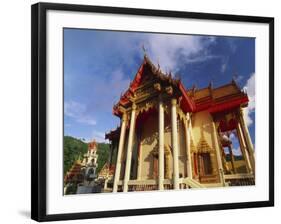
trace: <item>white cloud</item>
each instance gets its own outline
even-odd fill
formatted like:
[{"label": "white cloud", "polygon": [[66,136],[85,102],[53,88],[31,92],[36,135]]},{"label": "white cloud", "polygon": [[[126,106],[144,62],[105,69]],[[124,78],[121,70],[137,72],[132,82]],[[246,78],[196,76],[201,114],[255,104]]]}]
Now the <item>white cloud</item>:
[{"label": "white cloud", "polygon": [[241,152],[241,150],[239,146],[237,147],[239,148],[233,148],[232,150],[233,154],[237,156],[242,155]]},{"label": "white cloud", "polygon": [[64,103],[64,114],[67,116],[72,118],[77,122],[90,125],[96,125],[96,120],[88,115],[86,113],[86,106],[83,104],[79,103],[75,101],[69,101]]},{"label": "white cloud", "polygon": [[86,137],[76,137],[76,138],[81,140],[82,141],[86,143],[90,142],[94,140],[99,143],[108,143],[110,142],[106,139],[105,138],[105,132],[99,131],[93,130],[95,131],[92,131],[90,135]]},{"label": "white cloud", "polygon": [[186,63],[193,63],[200,62],[214,58],[215,56],[209,54],[207,50],[208,46],[215,43],[215,37],[188,36],[188,35],[149,35],[148,38],[144,39],[144,44],[149,56],[154,63],[159,63],[163,71],[171,70],[172,72],[176,72],[179,66],[180,61],[184,61]]},{"label": "white cloud", "polygon": [[228,65],[229,59],[229,57],[227,56],[223,56],[225,57],[221,57],[221,69],[220,67],[221,73],[225,73],[226,70]]},{"label": "white cloud", "polygon": [[93,141],[93,139],[100,143],[103,142],[107,142],[108,144],[108,140],[105,139],[105,133],[103,132],[97,131],[93,131],[92,136],[93,136],[92,139]]},{"label": "white cloud", "polygon": [[[164,72],[172,71],[173,73],[177,72],[180,65],[201,62],[215,58],[220,56],[209,55],[208,47],[216,43],[216,37],[210,36],[183,35],[171,34],[150,34],[132,33],[130,36],[116,35],[113,43],[111,34],[105,36],[105,38],[101,41],[101,45],[105,48],[115,52],[113,55],[117,54],[119,59],[129,65],[135,65],[134,57],[128,57],[128,55],[134,55],[138,54],[141,56],[143,55],[142,46],[144,46],[150,59],[156,64],[159,63]],[[110,60],[117,60],[114,57]]]},{"label": "white cloud", "polygon": [[252,125],[253,121],[249,114],[252,114],[254,112],[255,108],[255,74],[253,73],[247,81],[245,86],[244,87],[248,95],[249,100],[248,107],[247,107],[243,109],[244,111],[246,123],[248,126]]},{"label": "white cloud", "polygon": [[93,96],[90,104],[88,109],[87,107],[87,112],[92,114],[103,111],[110,112],[112,111],[112,109],[113,105],[118,101],[122,92],[126,91],[129,86],[130,82],[129,78],[126,77],[121,69],[116,69],[110,74],[110,78],[106,79],[95,79],[93,82],[92,86]]},{"label": "white cloud", "polygon": [[96,123],[97,123],[95,119],[88,117],[82,117],[80,118],[79,119],[78,117],[77,122],[86,124],[91,125],[96,125]]},{"label": "white cloud", "polygon": [[235,44],[235,40],[231,38],[227,38],[226,41],[228,42],[229,46],[230,49],[232,53],[235,53],[237,49],[237,45]]},{"label": "white cloud", "polygon": [[221,72],[224,73],[227,67],[227,64],[225,63],[223,63],[221,67]]},{"label": "white cloud", "polygon": [[242,75],[238,75],[235,79],[236,82],[239,82],[243,80],[243,76]]},{"label": "white cloud", "polygon": [[230,141],[231,140],[234,140],[236,137],[232,131],[229,136]]}]

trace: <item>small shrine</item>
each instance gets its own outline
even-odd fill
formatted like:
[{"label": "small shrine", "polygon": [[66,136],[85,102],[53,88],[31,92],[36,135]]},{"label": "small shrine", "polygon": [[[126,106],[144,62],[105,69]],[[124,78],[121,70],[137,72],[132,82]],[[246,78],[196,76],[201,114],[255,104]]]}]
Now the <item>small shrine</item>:
[{"label": "small shrine", "polygon": [[95,188],[96,184],[95,181],[97,177],[97,175],[96,170],[98,165],[97,161],[98,157],[97,150],[97,144],[95,140],[92,140],[94,141],[88,143],[88,149],[87,154],[86,152],[83,156],[82,162],[80,158],[75,162],[71,168],[66,174],[64,179],[65,187],[64,192],[65,194],[72,193],[72,194],[91,193],[98,190]]}]

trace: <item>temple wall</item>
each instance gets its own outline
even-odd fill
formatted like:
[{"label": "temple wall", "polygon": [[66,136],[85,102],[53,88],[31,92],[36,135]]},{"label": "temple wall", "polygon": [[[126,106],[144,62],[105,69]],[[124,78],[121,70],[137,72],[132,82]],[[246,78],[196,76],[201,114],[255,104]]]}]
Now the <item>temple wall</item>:
[{"label": "temple wall", "polygon": [[[169,147],[170,153],[168,161],[165,161],[168,163],[168,167],[170,167],[170,171],[169,169],[170,174],[167,176],[170,176],[172,179],[173,167],[173,158],[172,151],[171,134],[171,130],[170,121],[169,119],[165,119],[165,126],[164,139],[164,143],[165,147]],[[168,116],[166,113],[165,116]]]},{"label": "temple wall", "polygon": [[201,136],[202,138],[202,134],[204,134],[204,137],[210,147],[215,148],[214,137],[212,122],[213,121],[212,117],[209,112],[205,111],[202,111],[195,114],[193,114],[192,131],[193,132],[194,142],[195,147],[197,147],[198,141],[199,143]]},{"label": "temple wall", "polygon": [[211,154],[212,167],[212,171],[214,175],[219,175],[218,165],[217,161],[216,152],[215,146],[216,148],[215,139],[215,134],[213,130],[213,128],[212,121],[213,121],[212,117],[209,112],[205,111],[203,111],[197,113],[193,115],[192,129],[194,140],[194,144],[197,150],[197,148],[198,144],[203,134],[204,134],[204,138],[208,144],[212,149],[214,149],[213,154]]},{"label": "temple wall", "polygon": [[156,150],[158,150],[157,144],[158,140],[158,120],[156,116],[150,116],[143,124],[143,129],[141,141],[141,151],[142,149],[141,156],[141,179],[144,180],[149,179],[153,179],[153,158],[152,153],[151,153],[154,148],[157,147]]},{"label": "temple wall", "polygon": [[165,128],[164,139],[164,145],[169,147],[170,149],[171,150],[172,150],[171,135],[171,128],[166,126],[168,124],[165,124]]}]

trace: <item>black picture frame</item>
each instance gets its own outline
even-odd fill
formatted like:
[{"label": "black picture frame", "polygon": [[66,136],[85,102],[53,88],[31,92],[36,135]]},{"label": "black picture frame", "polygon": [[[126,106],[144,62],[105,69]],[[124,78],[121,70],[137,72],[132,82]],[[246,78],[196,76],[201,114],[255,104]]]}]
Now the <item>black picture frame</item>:
[{"label": "black picture frame", "polygon": [[[274,18],[233,15],[188,12],[178,11],[169,11],[145,9],[110,7],[82,5],[65,4],[43,3],[32,4],[31,17],[31,39],[32,43],[31,48],[31,73],[32,78],[31,89],[32,100],[31,111],[32,141],[31,168],[32,179],[31,182],[31,218],[38,221],[46,221],[78,219],[107,217],[126,216],[171,213],[200,211],[245,208],[263,207],[274,206]],[[143,209],[121,210],[77,213],[59,214],[54,214],[50,215],[46,214],[46,138],[47,118],[46,109],[46,18],[46,14],[48,10],[59,10],[81,12],[94,12],[129,15],[154,16],[158,17],[203,19],[208,20],[224,21],[247,22],[269,24],[269,122],[268,120],[269,129],[269,200],[264,201],[203,205],[170,207],[164,207]]]}]

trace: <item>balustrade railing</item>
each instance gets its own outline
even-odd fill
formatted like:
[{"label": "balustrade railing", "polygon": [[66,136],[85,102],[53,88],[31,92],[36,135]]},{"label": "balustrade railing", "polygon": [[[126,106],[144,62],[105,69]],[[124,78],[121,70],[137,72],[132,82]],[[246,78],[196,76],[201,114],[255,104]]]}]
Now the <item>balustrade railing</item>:
[{"label": "balustrade railing", "polygon": [[253,175],[251,174],[246,174],[242,175],[224,175],[225,181],[228,185],[229,186],[244,186],[255,185],[255,179]]},{"label": "balustrade railing", "polygon": [[[130,180],[128,184],[128,191],[149,191],[158,190],[158,185],[156,180]],[[189,178],[182,178],[180,179],[179,188],[182,189],[187,189],[197,187],[197,188],[202,187],[204,186],[200,184],[200,183],[194,180],[190,180]],[[168,179],[165,179],[164,182],[164,190],[172,190],[174,186],[173,185],[173,181]],[[119,181],[118,186],[118,191],[122,192],[123,190],[123,181]]]}]

